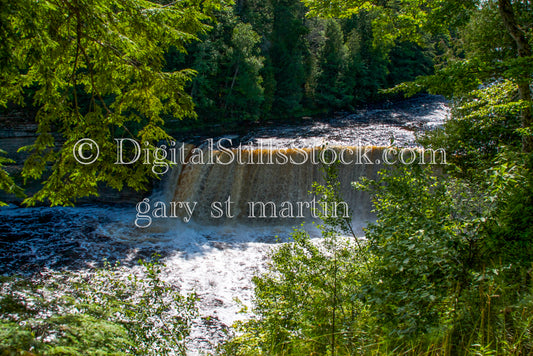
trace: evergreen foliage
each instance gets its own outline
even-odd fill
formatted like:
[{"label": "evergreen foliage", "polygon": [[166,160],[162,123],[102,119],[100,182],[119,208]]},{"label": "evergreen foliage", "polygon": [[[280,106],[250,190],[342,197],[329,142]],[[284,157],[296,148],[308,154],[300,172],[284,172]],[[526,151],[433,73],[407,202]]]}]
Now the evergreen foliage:
[{"label": "evergreen foliage", "polygon": [[[52,205],[68,205],[77,198],[97,194],[98,183],[102,182],[120,191],[125,185],[137,189],[145,187],[149,177],[154,175],[146,165],[125,166],[113,164],[115,156],[114,137],[129,137],[137,139],[151,151],[157,141],[170,138],[162,128],[164,114],[179,118],[194,115],[193,102],[184,89],[195,73],[190,70],[164,71],[164,53],[172,47],[181,52],[185,51],[185,46],[207,29],[205,12],[217,5],[214,1],[185,1],[163,6],[153,2],[132,0],[122,1],[95,0],[87,1],[44,1],[22,0],[17,2],[3,1],[0,12],[2,20],[2,42],[0,66],[0,105],[5,106],[9,103],[20,105],[28,103],[37,109],[38,136],[34,144],[20,149],[30,152],[22,174],[25,179],[37,179],[46,174],[42,190],[25,200],[28,205],[47,200]],[[83,138],[92,138],[99,146],[102,154],[94,164],[84,165],[78,163],[72,153],[77,141]]]}]

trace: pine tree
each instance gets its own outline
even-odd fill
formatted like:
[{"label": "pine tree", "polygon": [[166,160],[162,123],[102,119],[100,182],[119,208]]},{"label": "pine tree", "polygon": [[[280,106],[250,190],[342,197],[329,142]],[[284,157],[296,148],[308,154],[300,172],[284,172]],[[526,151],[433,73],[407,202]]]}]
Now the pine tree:
[{"label": "pine tree", "polygon": [[[97,194],[98,183],[104,183],[119,190],[126,186],[141,190],[154,174],[151,166],[140,163],[132,166],[114,164],[116,157],[115,137],[129,137],[140,141],[152,154],[158,141],[171,138],[162,128],[165,114],[180,118],[195,115],[192,101],[185,88],[195,73],[191,70],[164,71],[164,53],[172,47],[179,51],[185,51],[185,46],[208,29],[206,12],[211,12],[217,1],[179,2],[163,5],[147,1],[130,0],[50,1],[19,0],[15,2],[2,0],[0,8],[1,27],[0,70],[0,105],[5,106],[9,103],[20,105],[30,102],[37,109],[38,137],[33,145],[24,148],[32,154],[26,161],[22,174],[25,179],[37,179],[48,173],[40,191],[25,201],[30,204],[47,200],[53,205],[70,204],[76,198]],[[100,157],[93,164],[80,164],[74,155],[76,144],[81,138],[91,138],[100,148]]]},{"label": "pine tree", "polygon": [[349,92],[349,88],[344,80],[347,53],[341,27],[337,20],[329,19],[326,25],[325,38],[325,42],[319,54],[318,62],[319,72],[315,93],[315,99],[318,105],[331,110],[344,108],[352,101],[353,97]]},{"label": "pine tree", "polygon": [[273,78],[276,83],[274,93],[271,113],[274,117],[283,118],[298,116],[302,109],[302,100],[304,93],[304,87],[308,73],[304,64],[304,59],[308,52],[308,48],[305,39],[307,29],[304,22],[305,10],[302,4],[296,0],[273,0],[274,10],[274,16],[273,29],[270,41],[271,46],[268,52],[272,66]]}]

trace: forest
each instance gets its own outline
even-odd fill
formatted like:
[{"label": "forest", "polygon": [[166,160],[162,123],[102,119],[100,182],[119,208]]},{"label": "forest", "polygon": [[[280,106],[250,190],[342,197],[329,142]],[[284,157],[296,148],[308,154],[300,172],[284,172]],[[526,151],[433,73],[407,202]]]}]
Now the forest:
[{"label": "forest", "polygon": [[[381,171],[377,179],[363,178],[352,183],[354,189],[370,194],[376,219],[365,227],[364,239],[358,237],[345,214],[319,214],[321,239],[318,244],[303,227],[295,229],[289,241],[270,251],[266,271],[252,277],[254,317],[233,324],[214,354],[226,355],[527,355],[533,353],[533,2],[528,0],[192,0],[0,0],[0,116],[5,127],[18,124],[2,118],[22,111],[21,122],[36,124],[36,142],[18,149],[26,158],[18,163],[3,150],[0,159],[0,188],[7,197],[18,197],[24,206],[75,206],[81,199],[98,195],[102,187],[145,191],[161,178],[147,164],[117,165],[115,139],[133,138],[152,156],[163,142],[200,132],[220,135],[263,125],[284,125],[395,102],[405,97],[430,93],[446,96],[451,114],[441,127],[417,134],[418,147],[446,150],[447,165],[393,165]],[[195,294],[183,295],[163,277],[164,261],[156,255],[138,263],[138,269],[122,279],[123,266],[106,262],[85,274],[70,270],[46,271],[30,276],[13,271],[0,277],[0,355],[161,355],[190,354],[185,341],[198,314]],[[323,181],[309,187],[323,206],[342,204],[337,163],[322,166]],[[77,141],[88,136],[100,147],[99,158],[91,165],[78,164],[75,155]],[[2,249],[9,250],[12,240],[0,238]],[[25,186],[38,183],[36,192]]]}]

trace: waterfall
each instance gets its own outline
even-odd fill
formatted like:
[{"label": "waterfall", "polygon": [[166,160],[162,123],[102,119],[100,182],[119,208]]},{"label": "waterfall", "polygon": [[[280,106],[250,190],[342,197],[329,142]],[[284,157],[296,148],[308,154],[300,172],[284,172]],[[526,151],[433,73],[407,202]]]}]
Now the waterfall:
[{"label": "waterfall", "polygon": [[[193,221],[200,224],[215,225],[236,223],[248,225],[298,225],[313,218],[312,206],[313,200],[318,203],[318,198],[309,193],[314,182],[324,183],[320,160],[324,158],[329,163],[335,156],[344,162],[337,165],[340,184],[340,194],[342,199],[349,207],[354,221],[363,222],[372,219],[370,198],[366,192],[356,191],[350,184],[362,177],[375,179],[379,170],[383,168],[382,157],[385,148],[376,146],[282,149],[234,149],[212,150],[196,148],[188,145],[186,162],[177,166],[169,177],[166,186],[167,200],[178,202],[197,202],[193,216]],[[344,209],[340,209],[339,216],[343,214]],[[230,211],[225,210],[229,203]],[[220,217],[222,209],[225,215]]]}]

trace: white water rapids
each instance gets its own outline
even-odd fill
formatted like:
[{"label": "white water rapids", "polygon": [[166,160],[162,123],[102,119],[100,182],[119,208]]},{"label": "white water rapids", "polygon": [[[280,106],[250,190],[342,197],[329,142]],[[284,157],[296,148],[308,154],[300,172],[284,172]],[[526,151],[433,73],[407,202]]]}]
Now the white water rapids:
[{"label": "white water rapids", "polygon": [[[312,182],[320,178],[320,170],[314,165],[256,165],[250,166],[234,164],[225,166],[209,166],[181,167],[166,179],[165,183],[150,197],[151,201],[161,200],[197,201],[198,206],[191,222],[185,223],[178,219],[155,220],[148,230],[135,227],[136,207],[101,205],[70,208],[21,208],[12,206],[0,210],[0,274],[29,274],[44,268],[51,269],[87,269],[99,264],[104,257],[110,261],[120,260],[127,265],[156,252],[161,254],[165,263],[164,278],[181,289],[182,293],[197,292],[199,299],[200,317],[194,325],[188,344],[191,356],[213,352],[217,344],[227,337],[226,333],[234,321],[250,317],[253,292],[252,277],[265,270],[269,251],[288,238],[293,227],[309,219],[309,214],[303,219],[248,219],[247,203],[253,201],[293,202],[308,201]],[[276,151],[289,147],[311,148],[327,143],[333,146],[373,146],[370,156],[374,161],[394,137],[394,144],[404,146],[413,145],[415,131],[441,125],[449,111],[441,97],[426,96],[401,103],[395,106],[357,112],[334,119],[309,122],[305,125],[258,129],[243,136],[232,137],[246,148],[270,142]],[[349,183],[362,176],[375,177],[381,165],[362,165],[355,167],[341,167],[339,175],[343,184],[343,194],[354,213],[354,221],[359,232],[367,221],[372,219],[368,197],[351,189]],[[234,203],[235,219],[209,219],[210,202],[223,201],[230,195]],[[248,307],[248,313],[239,313],[243,305]]]}]

